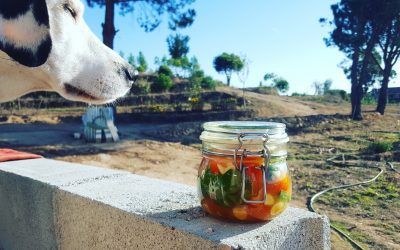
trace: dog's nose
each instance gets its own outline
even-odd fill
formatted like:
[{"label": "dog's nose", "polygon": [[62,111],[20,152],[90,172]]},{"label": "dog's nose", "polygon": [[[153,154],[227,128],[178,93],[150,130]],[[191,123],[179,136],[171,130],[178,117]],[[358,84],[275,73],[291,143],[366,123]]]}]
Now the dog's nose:
[{"label": "dog's nose", "polygon": [[134,67],[128,66],[124,68],[124,71],[126,79],[130,82],[130,86],[131,85],[137,80],[138,75],[138,71],[133,68]]}]

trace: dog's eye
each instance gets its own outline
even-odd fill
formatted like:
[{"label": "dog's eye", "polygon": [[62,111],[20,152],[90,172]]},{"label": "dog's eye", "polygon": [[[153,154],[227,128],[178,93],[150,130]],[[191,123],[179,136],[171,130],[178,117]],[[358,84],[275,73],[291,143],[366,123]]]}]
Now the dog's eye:
[{"label": "dog's eye", "polygon": [[69,12],[71,16],[75,19],[77,15],[76,11],[69,5],[68,4],[64,4],[63,7],[65,11]]}]

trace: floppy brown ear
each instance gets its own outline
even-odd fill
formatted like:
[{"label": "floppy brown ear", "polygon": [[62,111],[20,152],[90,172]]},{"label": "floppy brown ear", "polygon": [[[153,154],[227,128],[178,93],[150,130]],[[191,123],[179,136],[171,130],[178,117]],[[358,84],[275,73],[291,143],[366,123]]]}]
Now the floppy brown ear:
[{"label": "floppy brown ear", "polygon": [[51,50],[52,44],[50,33],[49,17],[46,2],[45,0],[0,0],[0,49],[13,59],[24,66],[35,67],[42,65],[46,62]]}]

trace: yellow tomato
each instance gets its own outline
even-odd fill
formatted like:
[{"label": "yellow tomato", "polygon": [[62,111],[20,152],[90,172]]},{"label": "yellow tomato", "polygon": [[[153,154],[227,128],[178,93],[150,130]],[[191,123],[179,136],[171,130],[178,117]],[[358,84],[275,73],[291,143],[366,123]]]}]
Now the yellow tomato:
[{"label": "yellow tomato", "polygon": [[288,203],[282,202],[278,202],[272,207],[271,211],[271,215],[274,216],[275,216],[279,214],[286,208],[287,204]]},{"label": "yellow tomato", "polygon": [[264,204],[267,205],[271,206],[275,203],[275,199],[274,198],[271,194],[267,194],[266,196],[266,200]]},{"label": "yellow tomato", "polygon": [[248,215],[248,207],[246,206],[241,206],[233,208],[232,212],[235,218],[237,218],[239,220],[246,220]]}]

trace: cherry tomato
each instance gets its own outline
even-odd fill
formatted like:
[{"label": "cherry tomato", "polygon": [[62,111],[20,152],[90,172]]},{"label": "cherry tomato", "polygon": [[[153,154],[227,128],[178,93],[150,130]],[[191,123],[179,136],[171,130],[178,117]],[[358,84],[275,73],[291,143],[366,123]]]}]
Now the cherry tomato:
[{"label": "cherry tomato", "polygon": [[235,218],[239,220],[245,220],[247,219],[249,214],[249,210],[247,205],[239,205],[241,206],[237,206],[232,209],[232,213]]},{"label": "cherry tomato", "polygon": [[258,204],[254,205],[249,205],[249,216],[254,220],[268,220],[272,219],[272,217],[270,213],[271,209],[272,206],[268,206],[261,204]]},{"label": "cherry tomato", "polygon": [[218,217],[225,218],[227,217],[233,219],[232,216],[232,208],[228,208],[217,205],[212,199],[208,198],[204,198],[201,202],[201,204],[203,208],[206,212],[210,214]]},{"label": "cherry tomato", "polygon": [[[209,159],[211,173],[216,174],[222,174],[234,166],[233,161],[234,160],[230,157],[214,156],[210,156]],[[222,172],[222,173],[220,172],[221,170]]]},{"label": "cherry tomato", "polygon": [[[257,156],[248,156],[243,159],[243,165],[249,167],[258,167],[263,165],[264,163],[264,158]],[[238,164],[240,163],[240,159],[238,159]]]},{"label": "cherry tomato", "polygon": [[278,194],[282,191],[290,192],[288,191],[291,190],[290,179],[289,175],[286,175],[281,181],[273,183],[268,183],[267,181],[267,193],[274,195],[280,195]]},{"label": "cherry tomato", "polygon": [[283,212],[283,210],[287,207],[287,203],[285,202],[280,202],[282,201],[278,202],[271,208],[271,216],[275,217],[276,216]]}]

